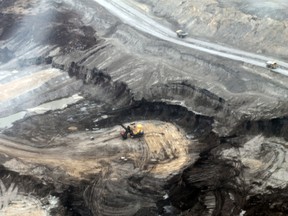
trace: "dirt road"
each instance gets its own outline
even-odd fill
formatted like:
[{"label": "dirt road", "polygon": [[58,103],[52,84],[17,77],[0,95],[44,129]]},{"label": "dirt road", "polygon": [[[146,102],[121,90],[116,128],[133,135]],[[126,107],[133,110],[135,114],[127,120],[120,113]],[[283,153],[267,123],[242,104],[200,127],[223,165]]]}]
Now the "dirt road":
[{"label": "dirt road", "polygon": [[[231,48],[226,47],[215,43],[207,42],[192,38],[182,39],[177,39],[174,31],[162,25],[146,15],[142,12],[133,8],[133,5],[129,4],[128,1],[122,0],[118,1],[114,0],[110,1],[102,0],[97,0],[97,3],[104,7],[113,14],[121,19],[125,23],[141,31],[149,34],[153,36],[172,43],[194,49],[214,55],[223,57],[257,66],[261,67],[266,68],[265,62],[274,58],[247,52]],[[276,72],[288,76],[288,63],[280,60],[276,59],[277,63],[283,68],[272,70]]]}]

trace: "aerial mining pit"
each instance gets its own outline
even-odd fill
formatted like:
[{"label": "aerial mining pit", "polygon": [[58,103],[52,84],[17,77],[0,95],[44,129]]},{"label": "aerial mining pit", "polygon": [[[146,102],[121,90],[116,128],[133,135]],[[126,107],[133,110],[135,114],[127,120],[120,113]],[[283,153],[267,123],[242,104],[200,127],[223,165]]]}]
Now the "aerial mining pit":
[{"label": "aerial mining pit", "polygon": [[[250,1],[202,1],[192,0],[179,2],[167,0],[97,0],[78,1],[70,0],[2,0],[0,4],[0,206],[0,215],[9,216],[135,216],[219,216],[271,216],[288,215],[287,196],[288,165],[287,160],[288,99],[286,54],[287,16],[287,2],[264,1],[265,10],[259,10],[263,5]],[[122,139],[123,126],[133,128],[139,123],[144,131],[144,136]],[[280,67],[269,71],[264,63],[274,56]],[[187,32],[186,38],[178,38],[175,31],[180,28]]]}]

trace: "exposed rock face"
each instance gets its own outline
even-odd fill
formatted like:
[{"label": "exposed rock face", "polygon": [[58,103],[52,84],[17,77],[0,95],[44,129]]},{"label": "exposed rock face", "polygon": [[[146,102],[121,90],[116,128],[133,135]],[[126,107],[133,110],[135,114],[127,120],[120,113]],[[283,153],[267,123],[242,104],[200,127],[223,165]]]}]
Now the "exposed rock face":
[{"label": "exposed rock face", "polygon": [[[5,0],[0,3],[0,85],[1,89],[0,96],[0,162],[2,166],[0,176],[0,214],[17,215],[145,215],[286,215],[288,210],[285,201],[287,197],[287,110],[287,78],[272,71],[201,52],[157,38],[128,25],[92,0],[86,1],[55,0],[51,1],[11,1]],[[285,1],[277,4],[267,0],[261,4],[250,1],[154,1],[122,1],[172,29],[184,28],[193,36],[254,52],[286,58],[287,50],[286,43],[287,27]],[[119,123],[141,122],[146,130],[143,138],[121,140]]]}]

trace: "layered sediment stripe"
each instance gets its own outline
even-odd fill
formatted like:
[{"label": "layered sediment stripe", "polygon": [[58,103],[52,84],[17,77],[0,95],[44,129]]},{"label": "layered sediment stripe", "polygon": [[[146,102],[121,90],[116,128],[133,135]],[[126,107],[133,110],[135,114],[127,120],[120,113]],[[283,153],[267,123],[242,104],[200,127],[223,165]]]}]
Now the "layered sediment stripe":
[{"label": "layered sediment stripe", "polygon": [[5,84],[0,84],[0,90],[1,88],[0,95],[0,102],[2,102],[16,97],[33,90],[41,86],[51,79],[55,77],[60,76],[61,74],[60,70],[56,69],[46,69],[48,70],[43,70],[38,72],[31,75],[26,76],[20,79],[17,79]]}]

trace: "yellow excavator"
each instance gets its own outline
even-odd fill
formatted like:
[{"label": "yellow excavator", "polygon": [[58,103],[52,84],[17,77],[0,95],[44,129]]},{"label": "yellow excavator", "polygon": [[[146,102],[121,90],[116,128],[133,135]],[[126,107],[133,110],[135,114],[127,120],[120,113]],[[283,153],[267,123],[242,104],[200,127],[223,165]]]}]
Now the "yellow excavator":
[{"label": "yellow excavator", "polygon": [[144,134],[143,125],[141,124],[132,124],[126,127],[122,124],[119,125],[123,128],[124,128],[124,131],[121,131],[120,134],[123,139],[127,139],[129,135],[131,138],[135,138],[142,137]]}]

